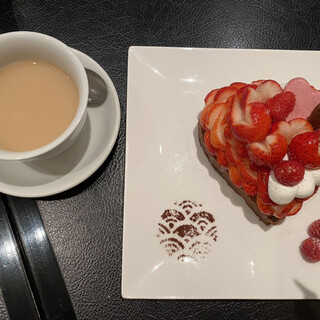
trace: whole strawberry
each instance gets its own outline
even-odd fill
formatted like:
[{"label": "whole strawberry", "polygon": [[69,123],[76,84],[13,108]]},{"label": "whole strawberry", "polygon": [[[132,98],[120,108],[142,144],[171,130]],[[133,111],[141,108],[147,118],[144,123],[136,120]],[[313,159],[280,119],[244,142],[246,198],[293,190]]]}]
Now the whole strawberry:
[{"label": "whole strawberry", "polygon": [[304,166],[299,161],[293,160],[288,160],[286,161],[282,161],[275,165],[274,170],[275,177],[276,177],[279,182],[283,185],[288,186],[293,186],[297,184],[302,181],[304,176],[305,172]]},{"label": "whole strawberry", "polygon": [[288,156],[290,160],[296,160],[300,162],[308,169],[316,169],[320,168],[319,141],[320,137],[317,133],[313,132],[305,132],[294,137],[289,145],[288,150]]},{"label": "whole strawberry", "polygon": [[288,91],[283,91],[275,96],[268,100],[267,105],[268,108],[273,122],[284,120],[285,120],[292,111],[294,109],[295,103],[295,96],[292,92]]},{"label": "whole strawberry", "polygon": [[302,243],[300,248],[301,252],[305,259],[309,261],[310,262],[319,262],[320,260],[320,239],[316,238],[306,238]]}]

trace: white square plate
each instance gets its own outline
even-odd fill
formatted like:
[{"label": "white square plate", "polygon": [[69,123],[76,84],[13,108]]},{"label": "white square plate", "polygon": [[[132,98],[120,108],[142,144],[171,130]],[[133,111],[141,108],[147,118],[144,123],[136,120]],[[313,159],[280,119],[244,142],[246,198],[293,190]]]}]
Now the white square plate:
[{"label": "white square plate", "polygon": [[307,236],[307,226],[319,216],[320,194],[305,202],[301,211],[278,226],[268,227],[264,226],[242,200],[210,166],[198,143],[197,128],[198,116],[204,105],[203,99],[210,90],[227,85],[235,81],[248,82],[260,79],[274,79],[283,85],[290,79],[299,76],[304,77],[313,85],[319,89],[320,52],[258,50],[131,47],[129,51],[125,193],[123,252],[122,295],[126,298],[248,299],[314,299],[320,297],[320,263],[310,264],[302,258],[299,251],[300,244]]}]

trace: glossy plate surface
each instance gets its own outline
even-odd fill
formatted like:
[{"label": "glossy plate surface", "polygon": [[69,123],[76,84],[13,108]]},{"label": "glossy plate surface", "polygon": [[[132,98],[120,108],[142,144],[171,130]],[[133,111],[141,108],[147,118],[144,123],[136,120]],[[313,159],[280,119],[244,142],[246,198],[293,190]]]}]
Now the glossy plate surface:
[{"label": "glossy plate surface", "polygon": [[307,237],[307,226],[319,216],[320,194],[304,203],[303,208],[297,215],[274,227],[267,227],[260,222],[244,202],[210,166],[198,143],[197,128],[198,116],[204,105],[203,99],[210,90],[227,85],[236,81],[249,82],[259,79],[274,79],[283,85],[292,78],[299,76],[304,77],[316,87],[320,87],[320,76],[315,70],[320,70],[320,52],[256,50],[168,48],[145,47],[131,47],[129,51],[125,195],[124,220],[122,294],[124,298],[146,298],[265,299],[315,299],[320,297],[320,264],[310,264],[301,257],[299,250],[300,243]]},{"label": "glossy plate surface", "polygon": [[48,160],[36,161],[25,163],[10,161],[0,161],[0,191],[7,194],[22,197],[40,197],[53,195],[67,190],[77,185],[86,179],[97,170],[106,159],[111,151],[117,138],[120,122],[120,106],[117,93],[112,81],[104,70],[92,59],[86,55],[76,50],[74,50],[81,62],[85,67],[98,73],[104,80],[108,87],[108,96],[105,102],[101,106],[88,108],[88,116],[82,132],[74,144],[64,152],[55,157]]}]

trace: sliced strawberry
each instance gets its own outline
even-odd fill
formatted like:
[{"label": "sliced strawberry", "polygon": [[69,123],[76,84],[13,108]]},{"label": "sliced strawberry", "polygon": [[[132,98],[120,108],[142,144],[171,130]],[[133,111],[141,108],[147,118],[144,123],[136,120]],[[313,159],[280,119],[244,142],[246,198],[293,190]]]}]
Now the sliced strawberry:
[{"label": "sliced strawberry", "polygon": [[294,160],[300,161],[307,169],[316,169],[320,168],[319,140],[319,136],[313,132],[307,132],[295,136],[292,140],[288,148],[288,155],[289,159]]},{"label": "sliced strawberry", "polygon": [[260,211],[266,215],[273,215],[274,211],[273,207],[272,206],[272,205],[267,204],[263,202],[261,198],[259,192],[257,195],[257,205]]},{"label": "sliced strawberry", "polygon": [[281,161],[286,154],[287,150],[287,139],[281,135],[277,134],[269,134],[264,141],[260,142],[254,142],[250,144],[248,152],[250,160],[259,166],[266,166],[271,167],[275,164]]},{"label": "sliced strawberry", "polygon": [[254,80],[256,81],[252,81],[251,84],[254,85],[258,86],[258,85],[262,84],[265,80]]},{"label": "sliced strawberry", "polygon": [[237,167],[229,164],[228,171],[229,169],[229,175],[231,180],[237,187],[241,187],[241,176],[239,171]]},{"label": "sliced strawberry", "polygon": [[[289,123],[292,130],[292,136],[291,140],[297,135],[307,132],[312,132],[314,131],[313,127],[306,119],[300,118],[296,118],[291,120],[290,119]],[[289,144],[291,142],[290,140]]]},{"label": "sliced strawberry", "polygon": [[297,135],[306,132],[313,132],[313,128],[311,124],[306,120],[301,118],[296,118],[288,122],[284,121],[281,121],[273,123],[270,129],[270,133],[278,133],[287,138],[288,144],[290,144],[291,140]]},{"label": "sliced strawberry", "polygon": [[217,103],[223,103],[227,101],[230,97],[236,94],[237,90],[237,88],[235,87],[224,87],[220,89],[219,89],[214,98],[214,102]]},{"label": "sliced strawberry", "polygon": [[231,138],[226,140],[226,149],[225,147],[226,156],[228,160],[229,163],[236,166],[238,162],[238,155],[236,151],[236,145],[235,138]]},{"label": "sliced strawberry", "polygon": [[206,105],[207,105],[214,101],[214,98],[219,89],[215,89],[211,91],[207,94],[207,95],[204,100]]},{"label": "sliced strawberry", "polygon": [[302,207],[303,203],[303,201],[299,199],[295,199],[294,201],[294,205],[292,207],[286,214],[286,216],[290,216],[294,215],[298,213]]},{"label": "sliced strawberry", "polygon": [[225,168],[229,167],[228,166],[228,160],[227,160],[225,152],[223,150],[217,149],[216,151],[217,157],[217,161],[220,165],[221,166]]},{"label": "sliced strawberry", "polygon": [[[248,92],[247,93],[248,88],[252,88],[250,89],[255,90],[257,87],[257,85],[249,84],[247,85],[246,85],[242,87],[237,90],[237,96],[240,101],[242,101],[244,95],[247,96]],[[252,102],[256,102],[254,101],[252,100]]]},{"label": "sliced strawberry", "polygon": [[237,140],[236,147],[236,151],[239,157],[244,158],[248,158],[248,144]]},{"label": "sliced strawberry", "polygon": [[237,93],[238,97],[241,98],[241,104],[242,108],[245,108],[245,106],[255,102],[261,102],[260,94],[256,91],[257,86],[249,85],[248,86]]},{"label": "sliced strawberry", "polygon": [[292,210],[295,205],[295,201],[294,200],[288,204],[284,205],[273,205],[274,209],[274,211],[273,215],[278,218],[280,219],[283,218],[288,215],[288,213]]},{"label": "sliced strawberry", "polygon": [[250,160],[247,158],[242,158],[244,159],[240,159],[238,163],[238,167],[241,177],[242,181],[255,186],[257,185],[257,172],[253,170],[252,169],[250,165]]},{"label": "sliced strawberry", "polygon": [[258,193],[261,200],[264,204],[274,204],[274,203],[270,198],[268,192],[268,182],[271,169],[264,167],[260,167],[258,171],[257,181],[258,189]]},{"label": "sliced strawberry", "polygon": [[272,80],[266,80],[259,84],[259,85],[256,90],[257,92],[260,96],[260,100],[258,100],[259,102],[266,103],[267,101],[283,91],[280,85],[276,81]]},{"label": "sliced strawberry", "polygon": [[205,106],[201,112],[200,115],[200,119],[199,117],[200,124],[203,129],[206,129],[206,121],[208,114],[209,111],[213,108],[213,104],[211,103],[212,104],[205,105]]},{"label": "sliced strawberry", "polygon": [[230,86],[230,87],[234,87],[238,90],[247,85],[246,83],[240,82],[233,82],[235,83],[231,83]]},{"label": "sliced strawberry", "polygon": [[210,141],[210,131],[208,130],[206,130],[204,136],[204,140],[206,147],[211,154],[215,156],[216,154],[216,150],[212,145]]},{"label": "sliced strawberry", "polygon": [[227,126],[227,117],[230,110],[229,104],[225,103],[221,109],[220,113],[214,124],[210,134],[210,141],[213,146],[217,149],[225,150],[226,144],[226,139],[224,134],[226,126]]},{"label": "sliced strawberry", "polygon": [[277,121],[279,122],[274,122],[271,127],[269,133],[272,134],[279,134],[287,138],[288,144],[290,140],[291,142],[292,136],[292,129],[289,123],[285,121]]},{"label": "sliced strawberry", "polygon": [[242,181],[242,187],[243,189],[248,195],[253,197],[257,195],[257,187],[256,185],[252,185],[245,181]]},{"label": "sliced strawberry", "polygon": [[[276,81],[270,80],[266,80],[261,82],[257,82],[259,83],[256,89],[252,88],[249,88],[244,92],[241,104],[243,107],[253,102],[257,102],[266,103],[267,101],[283,91],[281,87]],[[254,86],[258,83],[253,83]]]},{"label": "sliced strawberry", "polygon": [[267,101],[266,105],[269,110],[271,117],[273,121],[278,121],[285,120],[292,111],[294,109],[295,103],[295,96],[292,92],[288,91],[284,91],[282,92],[277,94],[273,97]]},{"label": "sliced strawberry", "polygon": [[246,142],[262,141],[267,135],[269,131],[271,124],[271,118],[264,104],[258,103],[252,103],[246,106],[245,110],[243,110],[240,104],[238,99],[234,99],[234,102],[232,106],[230,115],[231,127],[233,133],[236,138],[241,141]]},{"label": "sliced strawberry", "polygon": [[[224,135],[227,141],[228,140],[234,138],[233,134],[232,133],[231,128],[228,124],[225,128],[224,133]],[[228,123],[228,118],[227,121]]]},{"label": "sliced strawberry", "polygon": [[224,103],[220,103],[216,104],[215,103],[211,103],[209,106],[207,111],[205,115],[204,113],[203,119],[205,116],[204,124],[205,122],[205,128],[212,130],[213,126],[221,111],[224,106]]}]

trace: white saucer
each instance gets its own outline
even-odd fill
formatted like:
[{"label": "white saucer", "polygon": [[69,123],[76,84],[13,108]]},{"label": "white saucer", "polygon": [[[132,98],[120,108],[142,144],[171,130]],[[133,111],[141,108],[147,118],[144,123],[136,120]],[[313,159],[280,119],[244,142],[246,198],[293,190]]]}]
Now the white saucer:
[{"label": "white saucer", "polygon": [[21,197],[42,197],[56,194],[67,190],[75,186],[85,180],[97,170],[106,159],[114,146],[119,131],[120,121],[120,106],[118,96],[113,83],[106,72],[92,59],[86,55],[76,50],[73,50],[85,67],[96,72],[103,78],[107,85],[108,89],[108,97],[102,106],[88,108],[88,116],[83,131],[75,143],[67,150],[61,154],[49,160],[25,163],[6,161],[0,161],[0,192]]}]

